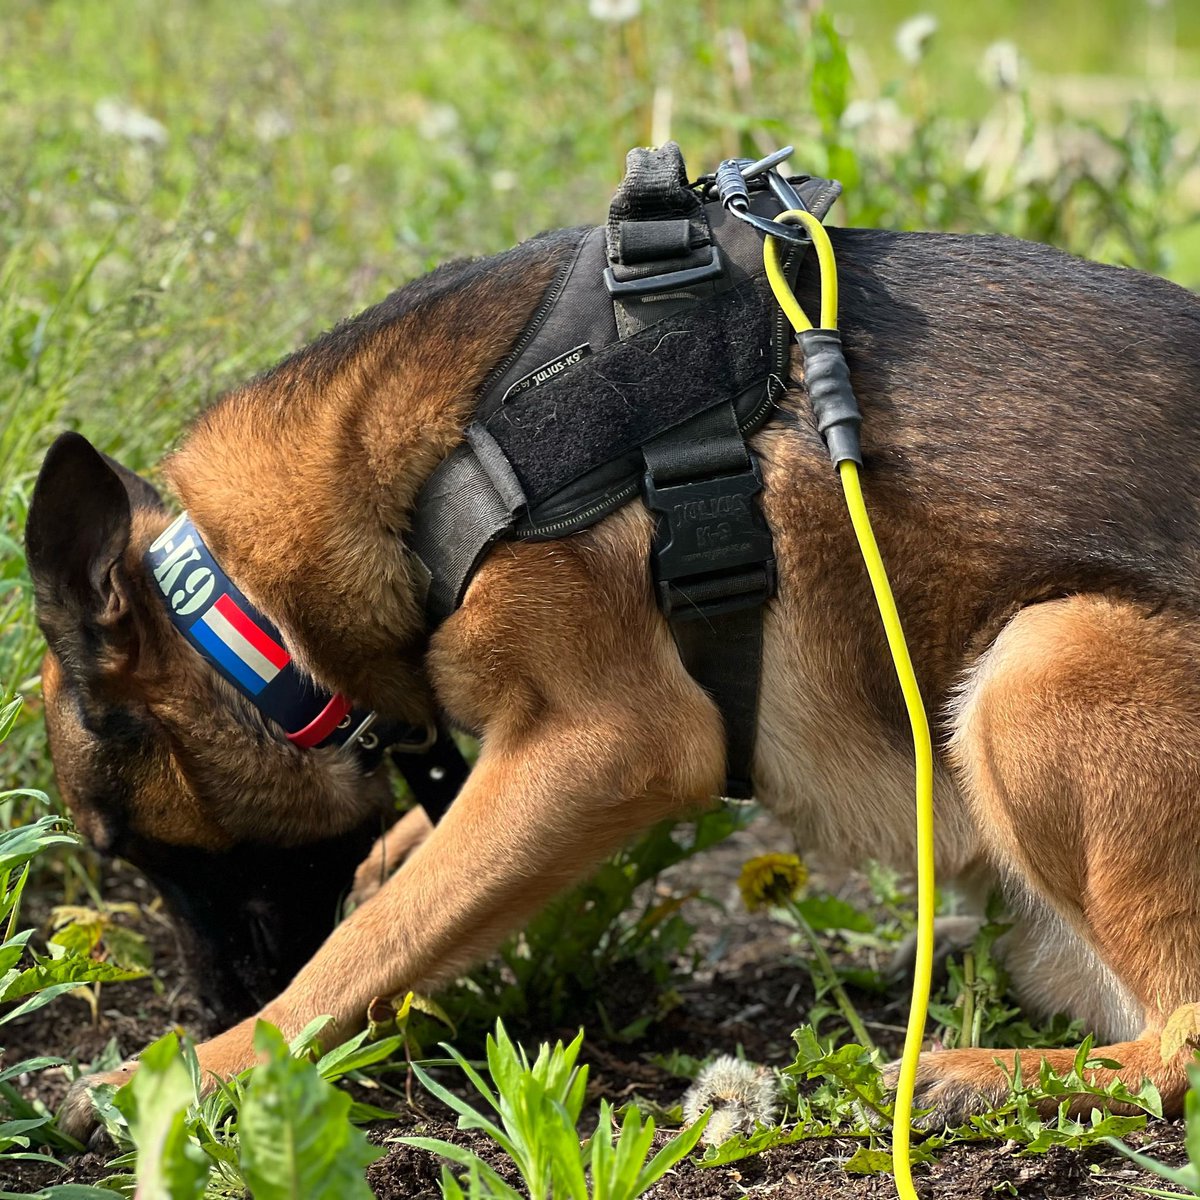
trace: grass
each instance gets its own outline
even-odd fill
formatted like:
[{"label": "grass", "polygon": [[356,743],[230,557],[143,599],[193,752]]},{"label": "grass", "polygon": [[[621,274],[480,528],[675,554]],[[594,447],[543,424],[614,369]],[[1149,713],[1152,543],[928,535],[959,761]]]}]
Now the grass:
[{"label": "grass", "polygon": [[[1200,280],[1200,245],[1185,227],[1194,210],[1195,107],[1172,116],[1122,102],[1061,114],[1050,72],[1124,74],[1132,95],[1153,96],[1143,57],[1126,46],[1156,46],[1182,79],[1200,51],[1200,19],[1185,5],[1165,13],[1105,0],[1112,20],[1084,19],[1079,3],[987,6],[987,15],[932,3],[943,24],[920,68],[899,62],[892,40],[902,7],[888,0],[850,0],[830,6],[836,26],[853,32],[847,60],[801,5],[774,0],[718,0],[686,6],[651,0],[625,25],[593,19],[584,4],[441,2],[318,4],[316,0],[186,3],[12,0],[0,25],[5,100],[0,157],[0,549],[0,693],[28,692],[28,711],[7,759],[21,780],[46,784],[45,753],[35,726],[37,650],[18,546],[28,493],[42,450],[62,427],[78,428],[136,468],[150,469],[200,406],[303,340],[447,257],[496,251],[547,226],[602,219],[627,146],[674,135],[697,170],[725,155],[795,141],[798,165],[842,176],[849,187],[842,220],[905,227],[994,228]],[[975,71],[984,44],[1005,34],[1038,66],[1024,97],[988,90]],[[1079,38],[1056,37],[1051,60],[1049,31],[1068,26]]]}]

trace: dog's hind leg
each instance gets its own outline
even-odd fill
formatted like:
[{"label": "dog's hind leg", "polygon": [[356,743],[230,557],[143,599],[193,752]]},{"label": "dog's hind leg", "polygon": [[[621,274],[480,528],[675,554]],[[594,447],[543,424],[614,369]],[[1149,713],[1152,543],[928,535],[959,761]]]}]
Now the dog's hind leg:
[{"label": "dog's hind leg", "polygon": [[[1024,1001],[1046,1013],[1064,1011],[1083,1020],[1102,1042],[1094,1055],[1122,1064],[1116,1073],[1134,1090],[1147,1077],[1159,1088],[1167,1113],[1179,1111],[1194,1050],[1200,1002],[1200,632],[1192,619],[1106,598],[1083,596],[1036,605],[1016,615],[978,664],[961,697],[950,751],[985,844],[1009,883],[1020,924],[1010,937],[1009,970]],[[1015,1052],[980,1049],[923,1054],[916,1096],[918,1107],[935,1108],[934,1120],[956,1121],[993,1104],[1005,1094]],[[1071,1069],[1072,1050],[1034,1050],[1019,1052],[1024,1079],[1034,1079],[1043,1057],[1060,1073]],[[1110,1081],[1115,1071],[1097,1068],[1089,1074],[1097,1084]]]}]

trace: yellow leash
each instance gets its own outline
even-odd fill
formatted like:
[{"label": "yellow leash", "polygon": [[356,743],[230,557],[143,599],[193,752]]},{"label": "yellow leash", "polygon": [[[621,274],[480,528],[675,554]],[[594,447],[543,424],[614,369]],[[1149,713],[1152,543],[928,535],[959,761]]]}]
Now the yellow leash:
[{"label": "yellow leash", "polygon": [[[857,462],[842,460],[837,466],[849,513],[872,586],[912,728],[916,767],[917,870],[918,874],[917,951],[911,1003],[896,1098],[893,1133],[893,1159],[897,1191],[902,1200],[918,1200],[911,1177],[910,1139],[912,1109],[917,1068],[927,1015],[934,945],[933,756],[929,725],[898,612],[864,501]],[[809,233],[817,253],[821,284],[821,328],[832,330],[837,328],[838,288],[835,259],[828,234],[817,218],[805,211],[793,210],[778,215],[777,222],[802,224]],[[797,332],[814,329],[785,278],[777,239],[767,237],[764,248],[766,272],[778,303]]]}]

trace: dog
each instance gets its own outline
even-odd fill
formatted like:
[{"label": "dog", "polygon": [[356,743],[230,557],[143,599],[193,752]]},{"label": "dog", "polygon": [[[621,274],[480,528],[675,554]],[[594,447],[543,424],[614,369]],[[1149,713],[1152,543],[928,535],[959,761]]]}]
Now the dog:
[{"label": "dog", "polygon": [[[161,887],[225,1013],[259,1009],[196,1048],[205,1077],[227,1077],[251,1065],[257,1016],[293,1035],[322,1013],[331,1039],[359,1029],[371,998],[451,979],[638,831],[711,802],[724,785],[724,732],[715,704],[688,673],[655,600],[647,567],[653,520],[636,498],[589,529],[560,540],[496,542],[453,615],[430,634],[407,541],[418,489],[461,440],[478,388],[525,328],[567,250],[544,236],[495,257],[445,266],[328,333],[204,411],[163,469],[171,490],[236,585],[277,625],[292,657],[321,684],[381,713],[420,725],[442,716],[480,738],[479,758],[445,818],[431,830],[414,811],[358,877],[366,901],[328,933],[333,894],[372,842],[390,797],[383,771],[366,777],[338,750],[300,750],[283,739],[172,628],[143,559],[177,507],[76,434],[63,434],[47,453],[29,512],[26,549],[47,650],[42,675],[49,739],[61,794],[90,843],[139,867]],[[1028,1010],[1077,1017],[1102,1040],[1095,1080],[1154,1081],[1170,1114],[1180,1111],[1195,1040],[1163,1038],[1168,1019],[1200,996],[1200,302],[1179,286],[1009,238],[834,229],[847,357],[863,414],[864,486],[936,732],[936,859],[940,880],[983,892],[1000,885],[1018,917],[1007,939],[1007,969]],[[761,462],[780,584],[766,612],[753,783],[758,798],[792,828],[804,853],[851,866],[869,856],[907,870],[914,864],[910,744],[898,688],[837,482],[813,423],[798,360],[790,388],[751,443]],[[963,1050],[923,1053],[915,1101],[952,1121],[999,1101],[1013,1067],[1070,1069],[1072,1050]],[[65,1102],[63,1127],[80,1136],[93,1125],[85,1086]],[[817,312],[816,265],[804,262],[796,290],[807,311]],[[406,849],[404,866],[380,885],[379,864]],[[134,1064],[97,1079],[121,1083]]]}]

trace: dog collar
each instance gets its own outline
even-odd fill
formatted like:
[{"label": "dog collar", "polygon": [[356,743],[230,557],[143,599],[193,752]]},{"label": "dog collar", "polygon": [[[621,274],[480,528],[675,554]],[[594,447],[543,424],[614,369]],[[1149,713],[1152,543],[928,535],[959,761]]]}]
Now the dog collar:
[{"label": "dog collar", "polygon": [[297,666],[276,626],[249,601],[224,572],[186,512],[179,515],[151,545],[144,558],[171,621],[192,647],[227,681],[285,732],[288,741],[301,748],[351,746],[367,769],[374,769],[388,747],[399,744],[413,750],[426,748],[432,734],[400,723],[379,721],[374,713],[355,707],[347,697],[324,690]]}]

